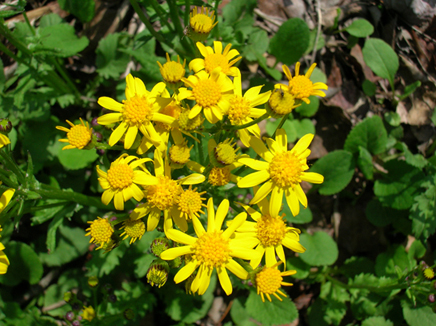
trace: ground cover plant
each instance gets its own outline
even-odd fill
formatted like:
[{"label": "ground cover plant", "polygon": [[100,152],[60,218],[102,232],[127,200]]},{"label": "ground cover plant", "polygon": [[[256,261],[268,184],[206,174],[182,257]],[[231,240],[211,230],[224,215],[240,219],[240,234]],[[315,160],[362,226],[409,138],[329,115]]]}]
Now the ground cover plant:
[{"label": "ground cover plant", "polygon": [[31,1],[12,0],[0,5],[0,245],[0,325],[381,325],[436,325],[435,236],[436,227],[435,88],[435,27],[434,10],[428,3],[425,14],[406,2],[393,8],[390,2],[277,2],[237,0],[220,2],[136,0],[118,2],[94,0]]}]

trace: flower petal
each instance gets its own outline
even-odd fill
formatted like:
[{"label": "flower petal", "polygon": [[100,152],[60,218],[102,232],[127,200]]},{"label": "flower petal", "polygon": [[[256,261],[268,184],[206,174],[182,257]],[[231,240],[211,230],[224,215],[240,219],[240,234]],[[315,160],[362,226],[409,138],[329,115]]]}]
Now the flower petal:
[{"label": "flower petal", "polygon": [[109,139],[108,143],[110,146],[114,146],[121,138],[127,130],[128,129],[128,125],[126,122],[122,122],[112,133]]},{"label": "flower petal", "polygon": [[320,184],[324,181],[324,177],[320,174],[312,172],[303,172],[300,179],[311,183]]},{"label": "flower petal", "polygon": [[226,268],[239,278],[244,280],[248,278],[248,272],[240,265],[235,261],[233,259],[229,259],[228,263],[225,266]]},{"label": "flower petal", "polygon": [[193,253],[194,252],[192,246],[188,245],[187,246],[183,246],[172,248],[166,250],[160,254],[160,258],[164,260],[173,260],[178,257]]},{"label": "flower petal", "polygon": [[232,284],[228,275],[226,268],[222,267],[218,267],[220,268],[217,268],[218,277],[221,285],[226,294],[229,295],[232,293]]},{"label": "flower petal", "polygon": [[121,112],[123,109],[123,104],[118,102],[115,100],[111,98],[107,97],[100,97],[98,100],[98,104],[104,108],[114,111]]},{"label": "flower petal", "polygon": [[262,170],[250,174],[242,178],[237,184],[239,188],[247,188],[251,187],[256,186],[270,179],[270,175],[268,171],[264,170]]},{"label": "flower petal", "polygon": [[188,263],[182,268],[181,268],[175,276],[174,278],[174,282],[177,284],[185,280],[190,276],[191,276],[197,267],[197,262],[193,260]]}]

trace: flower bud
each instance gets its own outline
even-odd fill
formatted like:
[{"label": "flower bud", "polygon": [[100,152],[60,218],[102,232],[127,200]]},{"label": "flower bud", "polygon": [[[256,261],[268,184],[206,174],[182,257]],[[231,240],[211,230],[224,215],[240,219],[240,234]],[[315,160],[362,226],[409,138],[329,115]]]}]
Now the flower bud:
[{"label": "flower bud", "polygon": [[88,285],[92,288],[96,287],[97,286],[99,282],[97,277],[96,276],[92,276],[88,278]]},{"label": "flower bud", "polygon": [[74,312],[70,311],[66,313],[65,317],[68,321],[72,321],[75,317],[75,316]]},{"label": "flower bud", "polygon": [[151,251],[156,257],[160,257],[160,254],[164,251],[170,248],[170,244],[168,239],[166,238],[156,238],[151,244]]},{"label": "flower bud", "polygon": [[430,303],[434,303],[436,300],[436,298],[434,294],[430,294],[428,297],[429,304]]},{"label": "flower bud", "polygon": [[124,316],[126,320],[131,320],[133,319],[135,315],[133,310],[131,309],[126,309],[123,313]]},{"label": "flower bud", "polygon": [[169,266],[167,262],[160,259],[155,259],[157,260],[153,261],[148,271],[146,276],[147,278],[147,282],[154,286],[162,287],[166,282],[168,278],[169,272]]},{"label": "flower bud", "polygon": [[0,132],[7,134],[8,133],[12,130],[12,124],[8,119],[4,118],[2,119],[0,119]]}]

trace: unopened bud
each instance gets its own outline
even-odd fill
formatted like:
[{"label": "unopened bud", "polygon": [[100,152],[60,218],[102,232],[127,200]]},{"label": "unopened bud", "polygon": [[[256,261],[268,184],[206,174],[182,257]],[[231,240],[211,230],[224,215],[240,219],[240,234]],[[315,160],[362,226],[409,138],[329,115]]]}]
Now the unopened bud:
[{"label": "unopened bud", "polygon": [[160,254],[164,251],[170,248],[170,244],[168,239],[166,238],[156,238],[151,244],[151,251],[156,257],[160,257]]},{"label": "unopened bud", "polygon": [[0,132],[5,133],[7,133],[6,134],[10,132],[12,128],[12,124],[8,119],[4,118],[2,119],[0,119]]},{"label": "unopened bud", "polygon": [[169,266],[167,262],[160,259],[156,259],[156,260],[152,262],[146,276],[147,278],[147,282],[154,286],[162,287],[166,282],[168,278],[169,272]]}]

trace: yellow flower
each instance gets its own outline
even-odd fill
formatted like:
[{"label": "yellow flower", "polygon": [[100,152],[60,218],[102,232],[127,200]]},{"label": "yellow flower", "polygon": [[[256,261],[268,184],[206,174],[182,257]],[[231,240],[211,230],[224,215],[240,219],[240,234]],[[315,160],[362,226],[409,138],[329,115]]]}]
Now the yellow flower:
[{"label": "yellow flower", "polygon": [[[11,188],[10,188],[3,192],[3,193],[0,198],[0,213],[4,210],[9,203],[13,196],[15,192],[15,189]],[[1,184],[2,184],[1,180],[0,183]]]},{"label": "yellow flower", "polygon": [[255,275],[255,283],[257,290],[257,294],[260,294],[263,302],[265,302],[264,295],[267,297],[270,302],[272,301],[270,295],[274,295],[278,300],[282,301],[278,294],[282,295],[284,297],[288,296],[280,290],[280,286],[291,286],[294,284],[286,282],[283,282],[283,277],[296,274],[296,270],[292,270],[281,272],[276,267],[282,262],[280,262],[271,267],[265,266],[262,270]]},{"label": "yellow flower", "polygon": [[261,255],[259,259],[250,261],[250,265],[254,268],[258,267],[264,254],[265,254],[265,261],[267,266],[273,266],[276,262],[276,255],[281,261],[286,262],[283,246],[295,252],[302,253],[306,250],[299,242],[300,229],[287,226],[282,216],[270,214],[268,199],[264,198],[258,204],[260,212],[247,205],[239,203],[247,212],[255,222],[245,221],[236,231],[236,238],[240,239],[244,239],[252,244]]},{"label": "yellow flower", "polygon": [[190,19],[188,28],[187,33],[188,36],[195,41],[204,41],[207,37],[212,29],[219,22],[215,22],[215,18],[214,11],[209,12],[209,8],[205,8],[202,6],[199,14],[196,6],[190,14]]},{"label": "yellow flower", "polygon": [[162,287],[166,282],[168,278],[169,274],[169,266],[167,262],[160,260],[162,259],[158,259],[154,261],[153,261],[146,275],[147,279],[147,282],[152,286]]},{"label": "yellow flower", "polygon": [[208,46],[204,46],[202,43],[198,42],[196,44],[200,52],[204,59],[200,58],[193,59],[189,64],[189,69],[194,71],[196,73],[204,69],[210,75],[214,69],[221,66],[223,74],[230,76],[235,76],[239,74],[239,68],[232,66],[242,58],[239,54],[239,52],[235,49],[230,50],[232,44],[229,44],[225,47],[223,52],[223,47],[222,43],[218,41],[214,41],[214,49]]},{"label": "yellow flower", "polygon": [[297,100],[294,95],[283,91],[282,89],[276,88],[272,93],[268,101],[268,108],[267,106],[268,111],[271,116],[276,118],[280,118],[287,114],[291,113],[293,109],[301,105],[301,100]]},{"label": "yellow flower", "polygon": [[171,229],[167,231],[167,238],[184,245],[164,251],[159,257],[164,260],[172,260],[178,257],[186,255],[190,255],[190,259],[183,268],[179,270],[174,279],[175,283],[179,283],[187,279],[199,267],[198,271],[191,285],[191,290],[193,293],[204,294],[209,285],[212,272],[215,268],[221,285],[227,295],[232,294],[232,285],[227,272],[227,269],[241,279],[247,279],[248,275],[247,271],[238,263],[232,258],[253,259],[259,254],[255,251],[246,247],[243,241],[236,240],[232,236],[234,232],[246,219],[246,213],[241,213],[235,217],[231,225],[225,231],[221,230],[222,225],[229,209],[229,201],[225,199],[221,203],[215,213],[212,197],[207,203],[208,223],[206,231],[197,217],[193,217],[193,222],[194,228],[197,238],[193,237],[175,229]]},{"label": "yellow flower", "polygon": [[[180,211],[180,215],[183,219],[188,220],[192,220],[194,216],[199,218],[199,213],[206,214],[202,211],[202,207],[206,207],[206,205],[202,202],[206,199],[200,196],[205,195],[206,191],[202,192],[198,192],[196,187],[193,191],[190,184],[189,189],[185,189],[178,199],[177,205],[177,209]],[[187,229],[187,226],[180,229]]]},{"label": "yellow flower", "polygon": [[[233,97],[229,100],[230,106],[228,111],[224,113],[228,116],[229,120],[232,125],[244,125],[262,116],[266,113],[266,109],[258,109],[256,107],[267,102],[270,96],[271,91],[260,93],[262,86],[253,87],[246,91],[242,97],[242,90],[241,75],[239,71],[233,80],[235,88]],[[255,124],[251,126],[237,131],[240,139],[245,146],[249,148],[250,134],[254,135],[260,139],[260,130],[259,125]]]},{"label": "yellow flower", "polygon": [[182,77],[184,77],[186,70],[185,72],[186,58],[181,65],[179,56],[177,56],[177,62],[170,60],[169,54],[166,53],[167,62],[163,65],[159,62],[157,62],[159,66],[161,74],[163,78],[167,85],[174,89],[174,87],[180,82]]},{"label": "yellow flower", "polygon": [[142,171],[135,168],[142,167],[142,164],[152,160],[148,158],[138,159],[137,157],[126,154],[122,154],[118,159],[111,163],[110,169],[106,172],[102,171],[97,164],[97,172],[99,176],[99,182],[104,191],[101,199],[104,204],[107,205],[114,199],[114,205],[116,210],[124,210],[124,203],[132,198],[132,197],[139,201],[143,199],[144,195],[142,191],[136,184],[144,185],[149,183],[148,178],[149,174],[147,170]]},{"label": "yellow flower", "polygon": [[133,220],[129,218],[128,220],[123,221],[123,225],[120,229],[120,230],[124,228],[124,232],[120,235],[121,238],[124,234],[125,235],[123,239],[124,240],[128,237],[130,237],[130,244],[134,243],[137,239],[141,239],[145,232],[145,226],[144,222],[140,219]]},{"label": "yellow flower", "polygon": [[161,94],[167,94],[165,88],[165,83],[157,83],[150,92],[146,90],[144,83],[138,78],[134,78],[130,73],[126,78],[127,85],[125,90],[126,100],[120,103],[108,97],[100,97],[97,102],[103,107],[117,113],[112,113],[106,114],[98,118],[98,123],[102,125],[108,125],[121,122],[111,135],[108,142],[110,146],[115,145],[125,134],[124,149],[130,149],[134,142],[138,133],[138,129],[142,133],[149,143],[157,147],[161,144],[162,141],[156,131],[152,122],[160,122],[171,125],[175,119],[171,117],[158,112],[173,100],[168,97],[162,97]]},{"label": "yellow flower", "polygon": [[283,65],[283,70],[285,74],[289,81],[288,86],[283,84],[276,84],[274,88],[279,88],[285,90],[291,94],[296,98],[294,99],[299,99],[309,104],[310,100],[307,98],[312,95],[324,97],[325,93],[321,89],[327,90],[329,88],[326,84],[319,82],[314,83],[309,79],[314,70],[316,66],[316,63],[312,64],[311,66],[305,75],[299,75],[300,64],[301,63],[297,62],[295,68],[295,75],[293,78],[289,68],[285,65]]},{"label": "yellow flower", "polygon": [[5,135],[1,133],[0,134],[0,149],[6,145],[10,144],[11,143],[9,138]]},{"label": "yellow flower", "polygon": [[185,138],[181,143],[176,143],[172,145],[169,149],[169,158],[171,163],[171,167],[174,169],[179,169],[184,167],[190,160],[190,153],[194,145],[188,146],[187,141]]},{"label": "yellow flower", "polygon": [[428,268],[425,268],[423,272],[424,276],[428,279],[430,279],[434,278],[435,274],[432,268],[426,267]]},{"label": "yellow flower", "polygon": [[271,193],[271,198],[269,207],[271,216],[277,216],[280,210],[282,203],[283,195],[285,195],[288,204],[294,216],[298,215],[300,208],[299,201],[307,208],[307,198],[303,190],[300,185],[301,181],[305,181],[318,184],[323,182],[324,177],[318,173],[308,172],[303,172],[309,169],[307,162],[307,158],[311,152],[308,148],[314,136],[313,134],[308,134],[302,137],[290,151],[287,150],[287,135],[283,129],[278,129],[274,140],[270,138],[266,139],[269,149],[265,145],[262,140],[252,137],[250,143],[255,152],[266,161],[260,161],[250,158],[242,158],[238,161],[258,171],[245,176],[238,181],[238,187],[243,188],[253,187],[264,183],[256,193],[250,203],[251,205],[257,203]]},{"label": "yellow flower", "polygon": [[182,185],[191,185],[200,183],[204,181],[205,177],[200,174],[192,174],[181,179],[175,180],[171,179],[171,169],[167,158],[163,159],[162,154],[159,150],[155,150],[154,157],[155,176],[149,175],[144,191],[147,202],[138,206],[130,215],[130,218],[136,220],[148,215],[147,226],[147,231],[151,231],[155,229],[159,223],[162,210],[164,213],[164,229],[165,231],[172,227],[172,218],[178,227],[185,231],[187,230],[186,220],[181,217],[181,214],[177,207],[178,200],[183,191]]},{"label": "yellow flower", "polygon": [[179,100],[187,99],[196,101],[195,105],[191,110],[189,114],[189,119],[193,119],[195,117],[203,110],[206,119],[211,123],[215,123],[223,119],[223,112],[227,112],[230,105],[229,100],[232,96],[234,87],[232,82],[226,75],[222,73],[221,68],[217,66],[210,75],[203,70],[194,75],[189,76],[188,79],[183,78],[185,85],[192,88],[192,90],[188,90],[187,88],[179,88]]},{"label": "yellow flower", "polygon": [[2,251],[6,248],[4,246],[0,241],[0,274],[5,274],[7,271],[8,267],[10,264],[9,260],[5,253]]},{"label": "yellow flower", "polygon": [[88,320],[86,321],[91,321],[95,318],[96,314],[94,308],[91,306],[88,307],[84,306],[83,309],[83,313],[82,315],[83,319]]},{"label": "yellow flower", "polygon": [[103,218],[97,217],[97,219],[93,221],[87,221],[91,226],[85,230],[88,231],[84,236],[91,236],[90,243],[95,243],[101,245],[97,249],[101,249],[111,242],[113,233],[114,231],[113,227],[107,218]]},{"label": "yellow flower", "polygon": [[67,120],[65,121],[72,127],[69,129],[62,126],[56,126],[56,129],[67,132],[67,139],[59,139],[60,142],[69,143],[69,145],[65,146],[62,150],[77,148],[78,149],[82,149],[86,147],[91,142],[92,138],[92,128],[90,128],[88,122],[84,123],[80,117],[81,124],[74,125],[74,124]]}]

